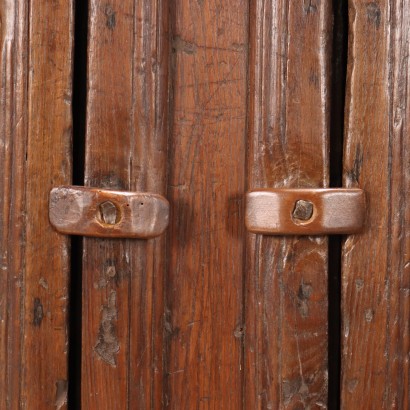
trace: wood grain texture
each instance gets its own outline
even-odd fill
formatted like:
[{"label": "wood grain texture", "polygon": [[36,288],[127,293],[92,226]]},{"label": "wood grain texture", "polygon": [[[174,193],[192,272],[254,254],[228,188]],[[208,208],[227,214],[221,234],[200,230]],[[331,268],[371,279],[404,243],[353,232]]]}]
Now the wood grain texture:
[{"label": "wood grain texture", "polygon": [[[89,31],[85,185],[110,189],[164,193],[165,188],[168,86],[168,4],[167,0],[145,1],[119,0],[103,2],[92,0],[90,4]],[[162,408],[163,355],[163,300],[164,238],[147,241],[139,240],[110,240],[84,239],[83,265],[82,405],[84,409],[139,409]]]},{"label": "wood grain texture", "polygon": [[298,189],[266,189],[247,192],[246,199],[245,223],[248,230],[254,233],[280,235],[315,235],[344,234],[359,232],[363,227],[365,212],[365,196],[363,191],[359,189],[317,189]]},{"label": "wood grain texture", "polygon": [[[328,163],[330,72],[332,13],[330,2],[254,0],[251,4],[250,33],[250,90],[248,176],[248,189],[271,188],[307,188],[328,186]],[[267,409],[322,408],[327,406],[327,240],[323,237],[272,237],[249,234],[247,242],[246,321],[245,352],[245,388],[244,407],[248,409]]]},{"label": "wood grain texture", "polygon": [[56,184],[70,183],[71,177],[71,75],[73,13],[71,1],[56,1],[52,4],[34,0],[29,3],[6,1],[0,2],[1,26],[1,110],[0,161],[2,169],[0,184],[1,275],[0,282],[0,330],[1,334],[0,361],[2,370],[0,378],[0,407],[6,409],[32,409],[65,408],[67,389],[67,346],[68,342],[67,319],[68,291],[68,239],[55,232],[49,224],[47,207],[49,190]]},{"label": "wood grain texture", "polygon": [[350,31],[347,92],[345,157],[344,164],[344,182],[347,187],[362,187],[366,191],[368,206],[366,229],[363,234],[350,237],[344,243],[342,262],[342,313],[343,317],[342,338],[342,408],[391,409],[409,409],[410,297],[410,237],[408,228],[410,224],[410,208],[408,200],[410,190],[409,159],[410,141],[409,108],[408,99],[410,94],[409,81],[410,1],[384,0],[374,2],[351,0],[349,4]]},{"label": "wood grain texture", "polygon": [[0,3],[1,26],[0,37],[1,54],[0,61],[1,65],[0,134],[0,253],[1,260],[0,265],[0,368],[4,370],[0,371],[0,409],[20,409],[21,365],[21,350],[22,346],[20,318],[23,312],[21,302],[23,295],[21,282],[24,277],[22,273],[24,262],[24,247],[15,245],[24,243],[24,222],[23,213],[25,209],[24,203],[25,171],[24,161],[27,136],[27,18],[28,11],[25,3],[11,0]]},{"label": "wood grain texture", "polygon": [[247,40],[248,2],[243,0],[216,1],[176,0],[172,8],[173,36],[172,56],[173,124],[170,145],[168,198],[171,204],[169,235],[167,290],[167,317],[166,328],[168,335],[167,404],[170,409],[241,409],[243,368],[242,351],[243,330],[242,307],[243,265],[243,200],[245,184],[244,159],[245,151]]}]

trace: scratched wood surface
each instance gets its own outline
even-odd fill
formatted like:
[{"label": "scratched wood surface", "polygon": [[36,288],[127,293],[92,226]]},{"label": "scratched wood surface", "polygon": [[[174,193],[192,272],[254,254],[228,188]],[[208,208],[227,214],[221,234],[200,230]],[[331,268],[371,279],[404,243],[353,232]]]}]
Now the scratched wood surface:
[{"label": "scratched wood surface", "polygon": [[172,133],[170,139],[168,198],[171,204],[167,276],[167,317],[166,328],[168,340],[167,381],[166,391],[168,407],[172,409],[241,409],[243,367],[242,350],[243,326],[242,307],[243,265],[243,200],[245,184],[244,162],[245,152],[247,43],[248,2],[243,0],[215,1],[178,0],[173,3],[172,14],[173,34],[172,38],[173,98]]},{"label": "scratched wood surface", "polygon": [[[149,240],[86,238],[83,243],[82,374],[71,382],[81,384],[83,409],[272,409],[327,408],[328,332],[327,238],[321,237],[274,237],[245,233],[244,197],[246,190],[266,188],[312,188],[329,186],[329,134],[332,21],[331,1],[245,0],[113,0],[106,2],[90,0],[88,60],[85,185],[118,190],[154,192],[170,199],[170,224],[167,235]],[[0,409],[66,409],[68,370],[69,238],[54,231],[47,218],[50,188],[71,183],[71,115],[73,32],[73,1],[0,0]],[[342,260],[342,342],[341,409],[409,409],[410,295],[410,208],[408,202],[410,183],[408,104],[409,87],[410,0],[349,0],[349,41],[344,164],[344,186],[366,191],[367,211],[364,233],[344,238]]]},{"label": "scratched wood surface", "polygon": [[[296,2],[265,0],[251,1],[249,81],[250,86],[248,176],[248,189],[289,187],[294,188],[328,187],[328,166],[330,68],[332,13],[330,2]],[[246,409],[268,409],[322,408],[327,406],[327,240],[323,237],[273,237],[249,234],[247,239],[245,367],[245,394],[244,401]]]},{"label": "scratched wood surface", "polygon": [[48,195],[52,186],[71,182],[71,74],[73,14],[71,1],[44,2],[35,0],[30,2],[5,0],[0,3],[1,28],[0,35],[1,58],[0,143],[0,238],[1,275],[0,280],[0,396],[0,409],[34,409],[65,408],[67,389],[67,361],[68,331],[67,326],[69,246],[68,239],[54,231],[48,222]]},{"label": "scratched wood surface", "polygon": [[408,409],[410,405],[409,397],[410,307],[410,237],[408,228],[410,224],[409,194],[410,190],[410,140],[409,109],[408,100],[410,94],[409,61],[408,45],[410,40],[410,1],[386,0],[375,2],[351,0],[349,13],[350,31],[347,91],[345,159],[344,164],[344,182],[346,186],[363,188],[366,192],[368,212],[365,233],[346,238],[343,249],[342,306],[343,323],[342,332],[342,409]]},{"label": "scratched wood surface", "polygon": [[[166,162],[168,39],[167,27],[168,5],[166,0],[127,1],[121,0],[103,2],[92,0],[90,4],[89,22],[88,77],[88,93],[86,139],[85,185],[131,191],[148,191],[164,195]],[[129,240],[85,239],[83,245],[82,401],[83,409],[145,409],[162,407],[163,357],[163,304],[164,238],[152,240]]]}]

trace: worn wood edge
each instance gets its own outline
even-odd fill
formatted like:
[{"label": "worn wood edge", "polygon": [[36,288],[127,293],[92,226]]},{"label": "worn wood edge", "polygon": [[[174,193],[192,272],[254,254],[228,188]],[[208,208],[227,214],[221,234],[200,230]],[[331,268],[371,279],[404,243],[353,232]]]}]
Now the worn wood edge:
[{"label": "worn wood edge", "polygon": [[27,104],[28,36],[28,6],[25,2],[5,1],[0,4],[1,27],[0,34],[0,62],[1,66],[0,105],[0,165],[1,169],[0,186],[0,293],[4,303],[0,303],[0,366],[2,370],[0,376],[0,409],[17,410],[21,405],[22,355],[24,321],[20,320],[24,310],[22,301],[24,294],[24,250],[26,242],[25,229],[25,172],[24,161],[28,128]]},{"label": "worn wood edge", "polygon": [[345,241],[342,248],[342,302],[341,409],[360,408],[400,409],[409,408],[409,307],[409,237],[405,234],[409,219],[408,192],[410,192],[408,174],[404,158],[408,158],[408,99],[409,91],[408,70],[409,2],[393,1],[365,2],[350,0],[349,17],[350,22],[344,156],[344,181],[347,186],[360,186],[366,189],[368,203],[373,205],[368,214],[366,230],[360,237],[352,236]]},{"label": "worn wood edge", "polygon": [[[282,235],[313,235],[358,233],[363,229],[366,211],[365,206],[365,192],[360,189],[266,189],[247,192],[246,199],[245,224],[248,230],[254,233]],[[313,212],[307,220],[301,220],[294,217],[295,206],[298,201],[308,201],[313,207]]]},{"label": "worn wood edge", "polygon": [[[50,193],[49,210],[49,217],[51,225],[60,233],[96,237],[127,238],[152,238],[161,235],[167,227],[169,222],[169,202],[162,196],[158,194],[142,192],[133,192],[74,186],[60,186],[52,189]],[[102,218],[100,206],[105,204],[112,204],[115,213],[114,217],[115,221],[108,223]]]},{"label": "worn wood edge", "polygon": [[23,163],[26,169],[24,177],[26,202],[24,212],[26,245],[24,249],[24,262],[22,286],[24,295],[22,301],[24,311],[22,317],[22,372],[20,390],[21,408],[47,408],[54,405],[58,409],[66,408],[68,385],[68,348],[69,340],[68,317],[70,270],[70,238],[60,237],[48,223],[48,193],[52,186],[70,182],[72,173],[71,141],[72,137],[72,82],[74,1],[59,1],[52,2],[28,1],[28,30],[27,109],[28,125],[25,156]]}]

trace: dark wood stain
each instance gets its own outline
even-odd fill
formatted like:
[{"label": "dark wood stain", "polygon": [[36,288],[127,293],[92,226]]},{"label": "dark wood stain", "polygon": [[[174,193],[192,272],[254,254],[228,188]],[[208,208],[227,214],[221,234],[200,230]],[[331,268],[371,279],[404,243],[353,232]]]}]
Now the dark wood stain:
[{"label": "dark wood stain", "polygon": [[366,7],[367,10],[367,14],[368,22],[372,24],[377,28],[379,28],[381,21],[381,12],[380,7],[377,2],[369,2]]},{"label": "dark wood stain", "polygon": [[359,180],[363,163],[363,151],[362,144],[359,142],[355,150],[355,154],[353,164],[353,166],[351,170],[347,171],[346,176],[347,174],[348,184],[358,185],[359,181]]},{"label": "dark wood stain", "polygon": [[116,25],[116,14],[112,7],[110,5],[106,5],[104,11],[105,16],[106,14],[106,25],[110,30],[114,30],[114,29]]},{"label": "dark wood stain", "polygon": [[33,307],[33,322],[32,322],[34,326],[40,326],[44,316],[43,306],[39,298],[35,298],[34,300]]}]

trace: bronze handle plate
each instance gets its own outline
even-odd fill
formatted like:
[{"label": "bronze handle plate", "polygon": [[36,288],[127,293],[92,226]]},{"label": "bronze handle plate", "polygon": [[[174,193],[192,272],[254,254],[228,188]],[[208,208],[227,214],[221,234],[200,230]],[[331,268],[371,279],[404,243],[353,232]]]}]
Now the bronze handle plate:
[{"label": "bronze handle plate", "polygon": [[165,198],[157,194],[141,192],[129,192],[78,186],[60,186],[52,189],[50,193],[49,210],[49,218],[52,225],[58,232],[66,234],[100,237],[121,238],[151,238],[161,235],[169,224],[169,203]]},{"label": "bronze handle plate", "polygon": [[245,222],[247,228],[250,232],[271,235],[307,235],[346,234],[357,233],[363,228],[365,217],[365,195],[362,189],[352,189],[336,188],[334,189],[264,189],[248,192],[246,196],[246,205]]}]

